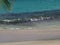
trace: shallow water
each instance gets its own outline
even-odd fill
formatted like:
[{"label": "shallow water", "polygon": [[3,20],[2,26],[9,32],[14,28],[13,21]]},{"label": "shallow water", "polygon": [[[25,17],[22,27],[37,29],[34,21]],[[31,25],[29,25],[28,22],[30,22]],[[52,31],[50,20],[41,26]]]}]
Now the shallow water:
[{"label": "shallow water", "polygon": [[58,20],[52,20],[50,21],[40,21],[28,23],[23,23],[14,25],[10,24],[12,25],[2,24],[0,24],[0,28],[3,29],[7,29],[14,30],[27,29],[32,29],[30,30],[35,29],[40,29],[38,30],[42,29],[55,28],[59,28],[60,26],[60,21]]}]

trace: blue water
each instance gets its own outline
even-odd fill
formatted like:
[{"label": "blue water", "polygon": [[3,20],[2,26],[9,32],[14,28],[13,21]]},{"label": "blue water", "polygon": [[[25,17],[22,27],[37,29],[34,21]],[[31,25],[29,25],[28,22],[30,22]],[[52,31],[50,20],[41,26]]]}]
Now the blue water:
[{"label": "blue water", "polygon": [[[29,12],[40,11],[49,10],[60,9],[60,0],[16,0],[14,3],[12,13],[18,13]],[[2,9],[0,9],[0,13],[8,13],[6,10]]]},{"label": "blue water", "polygon": [[[0,34],[0,42],[9,42],[9,41],[12,42],[13,41],[13,42],[16,42],[16,41],[22,41],[22,40],[40,40],[40,39],[60,39],[60,34],[55,33],[55,31],[59,33],[58,30],[60,30],[60,20],[52,20],[52,21],[49,21],[47,20],[47,21],[42,21],[42,22],[24,23],[25,24],[21,23],[21,24],[12,25],[11,23],[10,25],[6,25],[6,24],[0,24],[0,30],[15,30],[16,31],[16,30],[22,30],[23,29],[23,30],[44,30],[45,31],[45,34],[42,33],[41,35],[36,35],[36,34],[34,34],[34,32],[33,33],[29,33],[30,34],[26,33],[25,35],[20,36],[20,34],[16,35],[15,32],[11,34],[9,31],[6,34],[5,33],[4,34],[2,33]],[[35,12],[35,11],[44,11],[44,10],[56,10],[56,9],[60,9],[60,0],[16,0],[13,7],[13,9],[11,13],[24,13],[24,12]],[[3,14],[3,13],[8,13],[7,10],[4,9],[4,8],[0,8],[0,15],[1,13]],[[59,13],[57,13],[58,15]],[[3,18],[4,16],[2,16]],[[46,33],[46,31],[48,32]],[[5,16],[8,17],[8,16]],[[13,35],[14,35],[14,38]],[[52,32],[50,33],[50,32]],[[8,34],[8,33],[10,33]],[[47,34],[49,34],[47,35]],[[51,35],[51,34],[53,34]],[[55,14],[55,13],[54,13]],[[0,16],[1,17],[1,16]],[[12,16],[11,16],[12,17]],[[1,20],[1,19],[0,20]],[[55,30],[55,31],[54,31]],[[56,30],[57,30],[57,31]],[[39,33],[39,32],[38,32]],[[27,35],[28,34],[28,35]],[[42,35],[43,34],[43,35]],[[57,34],[57,35],[56,34]],[[12,37],[13,37],[13,38]]]}]

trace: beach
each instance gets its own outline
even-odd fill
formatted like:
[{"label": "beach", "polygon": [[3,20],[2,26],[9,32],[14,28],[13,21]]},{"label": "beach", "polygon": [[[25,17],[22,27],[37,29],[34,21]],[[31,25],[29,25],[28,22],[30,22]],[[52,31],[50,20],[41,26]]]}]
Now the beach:
[{"label": "beach", "polygon": [[9,43],[0,43],[0,45],[60,45],[60,40],[52,40],[48,41],[33,41],[21,42]]},{"label": "beach", "polygon": [[23,25],[25,26],[21,26],[19,25],[20,26],[16,25],[1,25],[0,28],[0,45],[59,45],[60,43],[60,23],[59,25],[60,21],[51,21],[49,22],[36,23],[35,22],[36,26],[27,26]]},{"label": "beach", "polygon": [[[2,1],[3,6],[2,7],[0,10],[0,45],[60,45],[60,6],[59,3],[60,5],[60,0],[17,0],[11,3],[12,2],[9,0],[8,1],[8,3],[7,4],[7,0],[6,0],[3,2]],[[8,13],[8,10],[4,9],[8,7],[5,7],[4,5],[5,3],[4,3],[6,1],[6,6],[8,6],[9,9],[10,8],[9,5],[11,4],[13,5],[11,5],[12,7],[11,13],[10,10]],[[9,2],[10,1],[10,4]]]},{"label": "beach", "polygon": [[59,45],[60,43],[60,38],[59,40],[60,36],[60,30],[50,30],[52,31],[44,30],[46,31],[42,30],[38,30],[34,29],[36,30],[0,30],[0,45]]},{"label": "beach", "polygon": [[[60,43],[60,27],[58,27],[52,28],[54,27],[50,28],[52,27],[45,29],[25,29],[21,30],[23,29],[17,30],[9,30],[5,29],[4,31],[4,29],[0,29],[0,45],[59,45]],[[52,29],[52,30],[51,31],[51,29]]]}]

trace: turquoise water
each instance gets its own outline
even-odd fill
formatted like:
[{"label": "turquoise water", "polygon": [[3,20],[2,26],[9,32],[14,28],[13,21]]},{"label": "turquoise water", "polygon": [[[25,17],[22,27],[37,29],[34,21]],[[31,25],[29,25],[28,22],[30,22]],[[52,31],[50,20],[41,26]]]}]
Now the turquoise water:
[{"label": "turquoise water", "polygon": [[[60,0],[16,0],[14,3],[14,4],[13,8],[12,13],[18,13],[29,12],[40,11],[49,10],[60,9]],[[1,9],[0,13],[7,13],[7,11],[3,9]]]},{"label": "turquoise water", "polygon": [[[13,9],[11,13],[18,13],[31,12],[40,11],[49,10],[53,10],[60,9],[60,0],[16,0],[14,4]],[[60,21],[54,21],[50,22],[45,22],[41,24],[42,23],[29,24],[30,25],[26,24],[20,25],[22,24],[14,25],[1,25],[0,27],[9,28],[11,27],[12,29],[12,27],[17,28],[25,28],[29,27],[33,28],[31,27],[35,28],[39,27],[38,28],[45,26],[44,27],[48,26],[47,27],[51,25],[52,27],[52,24],[58,26],[59,28],[60,24],[59,26]],[[0,13],[8,13],[6,10],[2,9],[1,8]],[[36,27],[33,26],[37,25],[36,26]]]}]

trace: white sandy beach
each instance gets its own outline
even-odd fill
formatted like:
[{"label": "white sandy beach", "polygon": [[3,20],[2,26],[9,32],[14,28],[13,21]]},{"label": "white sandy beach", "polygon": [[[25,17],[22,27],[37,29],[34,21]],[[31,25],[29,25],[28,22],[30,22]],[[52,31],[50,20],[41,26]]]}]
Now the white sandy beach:
[{"label": "white sandy beach", "polygon": [[[25,29],[18,28],[14,28],[12,25],[11,28],[8,28],[8,25],[7,28],[0,28],[0,45],[60,45],[60,24],[59,26],[60,22],[55,22],[57,21],[53,22],[50,23],[46,22],[45,22],[41,24],[38,24],[38,26],[34,28],[35,27],[31,28],[33,27],[23,28]],[[4,25],[4,27],[5,27],[5,26]]]},{"label": "white sandy beach", "polygon": [[60,40],[52,40],[48,41],[33,41],[21,42],[9,43],[0,43],[0,45],[60,45]]},{"label": "white sandy beach", "polygon": [[[59,45],[60,43],[60,39],[59,41],[60,37],[60,27],[55,27],[53,28],[41,29],[42,30],[36,29],[31,30],[33,29],[31,29],[27,30],[29,29],[20,30],[22,29],[18,30],[8,30],[4,29],[6,30],[0,29],[0,45]],[[52,29],[52,30],[51,31],[51,29]]]}]

